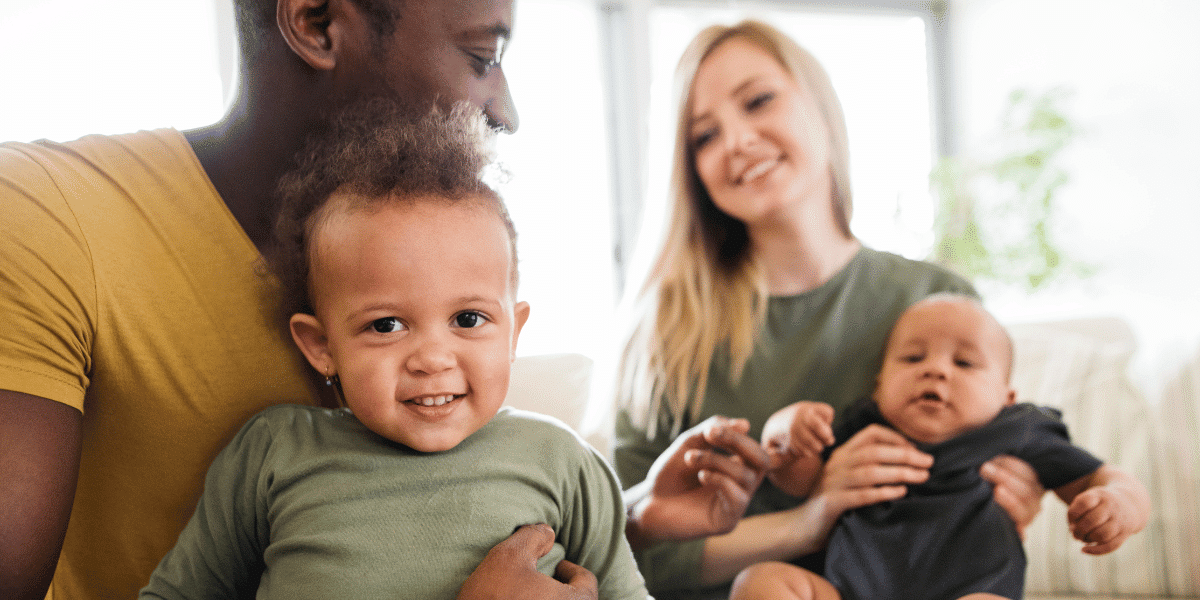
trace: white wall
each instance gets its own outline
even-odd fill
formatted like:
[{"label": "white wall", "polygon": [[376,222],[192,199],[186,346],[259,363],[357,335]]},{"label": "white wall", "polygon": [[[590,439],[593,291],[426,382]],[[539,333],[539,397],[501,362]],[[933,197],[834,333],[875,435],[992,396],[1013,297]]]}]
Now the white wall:
[{"label": "white wall", "polygon": [[1133,372],[1153,399],[1159,380],[1178,371],[1182,361],[1200,351],[1200,142],[1200,3],[1194,0],[956,0],[953,4],[953,53],[960,149],[968,152],[981,149],[1009,91],[1020,86],[1041,90],[1064,84],[1075,91],[1069,110],[1084,132],[1064,157],[1073,180],[1061,190],[1060,239],[1065,247],[1101,269],[1092,279],[1026,298],[1018,294],[986,293],[993,309],[1008,321],[1116,315],[1129,319],[1140,339]]}]

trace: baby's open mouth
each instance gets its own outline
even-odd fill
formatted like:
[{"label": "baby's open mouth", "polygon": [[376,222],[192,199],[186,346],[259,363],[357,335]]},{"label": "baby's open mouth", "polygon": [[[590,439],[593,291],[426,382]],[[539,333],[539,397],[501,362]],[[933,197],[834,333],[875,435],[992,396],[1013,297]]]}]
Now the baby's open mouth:
[{"label": "baby's open mouth", "polygon": [[917,398],[918,400],[936,402],[941,402],[942,398],[935,392],[931,391],[927,391],[921,395]]}]

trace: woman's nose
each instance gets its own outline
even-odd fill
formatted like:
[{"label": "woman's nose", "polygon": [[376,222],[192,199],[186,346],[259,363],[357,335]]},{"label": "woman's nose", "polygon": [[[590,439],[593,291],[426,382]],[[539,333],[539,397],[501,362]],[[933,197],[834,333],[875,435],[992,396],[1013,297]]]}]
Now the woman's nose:
[{"label": "woman's nose", "polygon": [[753,145],[759,140],[758,132],[751,124],[739,119],[736,120],[732,119],[724,125],[725,135],[725,139],[727,150],[732,151],[744,150]]}]

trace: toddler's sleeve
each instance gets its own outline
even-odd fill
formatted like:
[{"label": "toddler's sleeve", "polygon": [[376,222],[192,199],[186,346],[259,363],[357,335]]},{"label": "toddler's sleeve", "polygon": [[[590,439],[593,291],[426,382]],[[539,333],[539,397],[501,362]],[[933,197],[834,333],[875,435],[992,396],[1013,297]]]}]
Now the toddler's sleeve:
[{"label": "toddler's sleeve", "polygon": [[164,557],[139,595],[140,599],[213,599],[254,597],[263,568],[263,554],[271,538],[267,516],[270,475],[266,462],[272,440],[269,422],[260,414],[250,420],[213,462],[206,477],[204,489],[194,514],[180,535],[174,548]]}]

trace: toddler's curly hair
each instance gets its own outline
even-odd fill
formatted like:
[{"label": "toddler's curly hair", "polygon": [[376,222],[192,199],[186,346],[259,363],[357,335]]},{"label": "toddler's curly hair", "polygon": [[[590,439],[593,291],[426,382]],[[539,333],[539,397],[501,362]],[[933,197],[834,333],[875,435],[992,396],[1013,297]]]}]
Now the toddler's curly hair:
[{"label": "toddler's curly hair", "polygon": [[418,201],[479,202],[499,215],[509,234],[514,290],[516,283],[516,232],[502,199],[484,180],[485,168],[492,164],[490,142],[493,135],[479,110],[462,103],[447,112],[436,109],[418,118],[386,99],[372,99],[347,108],[319,134],[312,137],[297,157],[298,167],[281,178],[276,191],[280,209],[275,226],[275,240],[267,261],[282,286],[284,320],[296,313],[314,314],[309,282],[312,236],[329,211],[321,210],[335,193],[346,202],[338,206],[348,210],[365,210]]}]

